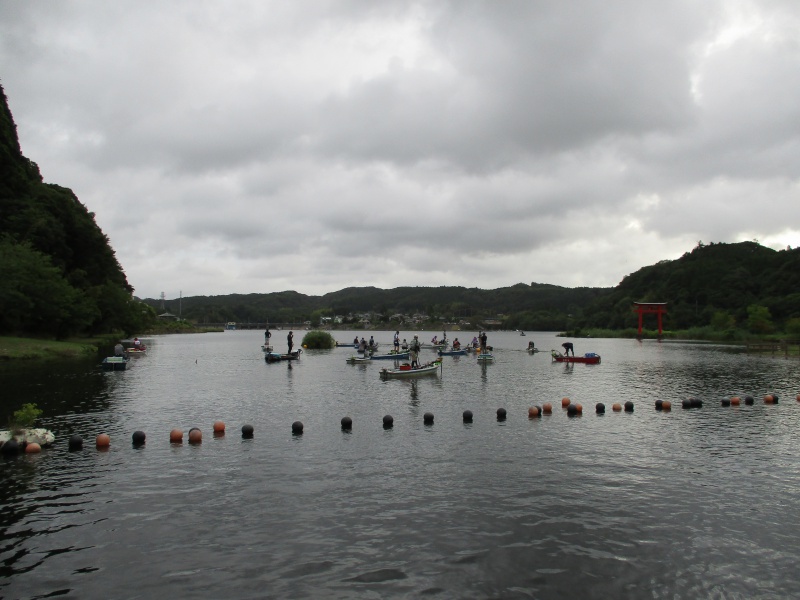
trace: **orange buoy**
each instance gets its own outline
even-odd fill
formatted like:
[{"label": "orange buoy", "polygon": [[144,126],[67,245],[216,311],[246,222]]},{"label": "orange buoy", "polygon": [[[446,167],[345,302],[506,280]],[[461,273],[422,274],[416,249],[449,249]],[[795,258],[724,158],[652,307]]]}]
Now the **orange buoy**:
[{"label": "orange buoy", "polygon": [[579,403],[575,405],[577,413],[582,414],[582,405]]},{"label": "orange buoy", "polygon": [[548,402],[547,402],[543,404],[542,408],[543,414],[551,414],[552,410],[552,404]]},{"label": "orange buoy", "polygon": [[669,401],[663,401],[661,407],[662,407],[662,411],[667,411],[671,410],[671,402]]},{"label": "orange buoy", "polygon": [[800,401],[800,394],[798,394],[796,398],[799,403]]},{"label": "orange buoy", "polygon": [[192,428],[189,432],[188,437],[189,443],[198,444],[202,442],[202,433],[200,429],[196,428]]},{"label": "orange buoy", "polygon": [[561,401],[562,408],[565,408],[569,406],[571,402],[569,398],[565,397],[563,397]]},{"label": "orange buoy", "polygon": [[96,436],[96,448],[108,448],[110,445],[110,439],[109,435],[103,433]]},{"label": "orange buoy", "polygon": [[33,442],[32,443],[28,443],[25,448],[25,453],[33,454],[34,453],[39,453],[41,452],[41,448],[40,444]]},{"label": "orange buoy", "polygon": [[774,398],[772,395],[768,394],[764,396],[763,400],[765,404],[770,404],[774,403]]},{"label": "orange buoy", "polygon": [[538,416],[539,416],[539,408],[535,406],[529,408],[528,413],[529,418],[534,418]]},{"label": "orange buoy", "polygon": [[213,429],[214,433],[224,433],[225,429],[225,425],[224,422],[220,421],[215,421],[213,425]]},{"label": "orange buoy", "polygon": [[[619,403],[614,403],[612,406],[612,410],[616,412],[618,412],[622,410],[622,405]],[[662,407],[663,409],[663,405],[662,403]]]},{"label": "orange buoy", "polygon": [[736,406],[740,405],[741,401],[741,398],[737,396],[733,396],[735,397],[731,397],[730,401],[731,405]]},{"label": "orange buoy", "polygon": [[183,443],[183,430],[175,428],[170,431],[170,443]]}]

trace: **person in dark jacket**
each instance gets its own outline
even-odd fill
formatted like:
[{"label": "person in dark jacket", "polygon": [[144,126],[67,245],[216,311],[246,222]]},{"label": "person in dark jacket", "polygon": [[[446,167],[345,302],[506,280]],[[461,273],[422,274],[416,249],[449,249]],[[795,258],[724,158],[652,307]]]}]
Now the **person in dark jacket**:
[{"label": "person in dark jacket", "polygon": [[574,356],[574,352],[573,343],[569,342],[564,342],[566,343],[561,344],[565,351],[565,355],[568,356],[572,353],[572,356]]}]

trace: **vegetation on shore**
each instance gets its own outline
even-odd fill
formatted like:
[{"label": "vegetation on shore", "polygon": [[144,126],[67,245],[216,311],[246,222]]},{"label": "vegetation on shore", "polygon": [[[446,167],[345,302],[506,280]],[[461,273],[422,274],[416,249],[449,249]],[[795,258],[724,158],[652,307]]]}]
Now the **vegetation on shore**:
[{"label": "vegetation on shore", "polygon": [[101,344],[109,342],[105,339],[81,340],[77,341],[63,341],[39,339],[12,337],[0,337],[0,359],[12,359],[83,358],[91,357],[96,355]]}]

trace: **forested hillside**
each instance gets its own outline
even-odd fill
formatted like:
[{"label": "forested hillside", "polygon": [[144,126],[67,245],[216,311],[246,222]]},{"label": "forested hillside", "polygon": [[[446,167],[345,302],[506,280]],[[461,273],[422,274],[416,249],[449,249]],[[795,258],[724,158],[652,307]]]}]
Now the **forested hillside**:
[{"label": "forested hillside", "polygon": [[132,290],[108,240],[96,223],[94,217],[69,189],[43,182],[38,166],[22,154],[16,129],[4,90],[0,85],[0,282],[0,334],[35,335],[61,337],[78,334],[118,331],[135,331],[143,322],[142,304],[131,299]]},{"label": "forested hillside", "polygon": [[800,249],[773,250],[754,242],[700,244],[677,260],[660,262],[643,268],[624,278],[618,286],[586,308],[577,324],[583,327],[617,329],[636,326],[638,317],[631,309],[633,301],[668,302],[666,328],[676,330],[707,326],[721,330],[744,327],[755,333],[769,333],[772,329],[791,330],[799,324],[792,319],[800,319]]}]

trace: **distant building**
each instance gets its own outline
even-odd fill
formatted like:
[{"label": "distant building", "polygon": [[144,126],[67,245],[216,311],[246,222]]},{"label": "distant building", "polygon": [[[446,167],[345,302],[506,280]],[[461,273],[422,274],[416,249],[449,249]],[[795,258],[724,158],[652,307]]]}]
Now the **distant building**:
[{"label": "distant building", "polygon": [[169,320],[173,320],[178,321],[179,317],[171,313],[167,312],[160,314],[158,316],[159,319]]}]

